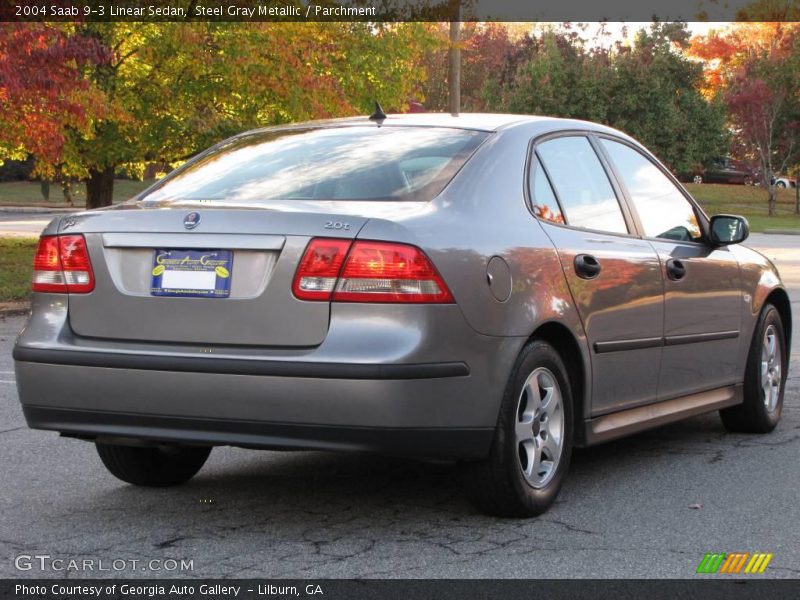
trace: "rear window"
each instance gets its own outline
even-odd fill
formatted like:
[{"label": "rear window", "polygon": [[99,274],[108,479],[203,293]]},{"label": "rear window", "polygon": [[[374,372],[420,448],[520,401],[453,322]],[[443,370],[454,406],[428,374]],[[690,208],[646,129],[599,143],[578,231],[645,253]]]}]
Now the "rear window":
[{"label": "rear window", "polygon": [[145,201],[201,201],[231,203],[257,203],[272,200],[430,200],[440,192],[488,134],[484,132],[443,128],[374,126],[376,125],[263,132],[246,135],[230,140],[208,154],[188,164],[140,200]]}]

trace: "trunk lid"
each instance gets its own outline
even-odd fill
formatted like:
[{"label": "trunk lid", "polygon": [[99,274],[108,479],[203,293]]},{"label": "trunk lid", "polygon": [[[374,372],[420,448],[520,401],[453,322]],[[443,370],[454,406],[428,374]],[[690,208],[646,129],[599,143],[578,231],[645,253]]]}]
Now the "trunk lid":
[{"label": "trunk lid", "polygon": [[[288,347],[312,347],[320,344],[328,332],[330,303],[301,301],[292,295],[292,280],[307,244],[312,237],[327,236],[352,239],[368,219],[360,216],[309,210],[294,202],[292,212],[286,210],[184,207],[165,209],[145,209],[132,205],[117,209],[87,212],[62,219],[59,233],[85,235],[95,277],[95,289],[89,294],[70,294],[69,311],[71,327],[77,335],[105,339],[196,344],[220,344]],[[156,296],[152,294],[156,249],[204,251],[231,251],[229,297],[190,297]],[[186,229],[184,219],[194,211],[200,218],[194,228]]]}]

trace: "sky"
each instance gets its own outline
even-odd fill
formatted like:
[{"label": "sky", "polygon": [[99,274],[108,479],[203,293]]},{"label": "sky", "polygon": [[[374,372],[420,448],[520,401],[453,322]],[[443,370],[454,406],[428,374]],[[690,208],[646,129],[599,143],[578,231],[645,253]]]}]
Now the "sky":
[{"label": "sky", "polygon": [[[590,45],[593,43],[608,47],[619,41],[632,40],[638,30],[650,28],[651,22],[634,21],[618,22],[571,22],[576,26],[581,25],[587,28],[580,36],[589,41]],[[729,26],[730,22],[687,22],[688,27],[692,35],[705,35],[713,29],[719,30]],[[563,23],[557,22],[551,23],[516,23],[512,25],[517,32],[523,31],[543,25],[551,25],[559,28]],[[599,39],[595,39],[602,25],[605,25],[605,30],[609,34]]]},{"label": "sky", "polygon": [[[618,40],[624,40],[623,30],[627,27],[627,39],[632,39],[633,35],[640,29],[649,27],[651,23],[647,22],[609,22],[604,24],[606,29],[610,34],[609,39],[612,44]],[[693,35],[704,35],[713,29],[722,29],[730,24],[727,22],[689,22],[688,27]],[[587,31],[588,37],[593,37],[599,29],[601,24],[596,22],[586,23],[589,27]]]}]

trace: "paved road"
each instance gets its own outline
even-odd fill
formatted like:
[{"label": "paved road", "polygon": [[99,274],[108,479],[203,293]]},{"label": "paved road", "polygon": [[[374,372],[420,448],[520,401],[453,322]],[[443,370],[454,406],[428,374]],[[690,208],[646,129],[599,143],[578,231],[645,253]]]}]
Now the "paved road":
[{"label": "paved road", "polygon": [[[783,420],[775,433],[765,436],[725,434],[716,415],[709,415],[592,449],[577,451],[571,474],[555,508],[536,520],[502,520],[479,515],[461,495],[458,469],[386,458],[315,453],[276,453],[216,448],[208,464],[192,482],[181,488],[145,490],[123,485],[103,471],[92,445],[26,429],[17,402],[10,355],[12,340],[24,321],[16,317],[0,320],[0,536],[0,577],[43,575],[14,570],[13,556],[40,553],[62,558],[114,560],[193,559],[193,576],[220,577],[691,577],[705,551],[764,551],[776,554],[765,575],[776,577],[800,577],[800,459],[800,335],[796,336]],[[789,273],[800,274],[800,237],[754,236],[753,245],[762,246]],[[125,570],[121,576],[159,576],[173,573]],[[800,300],[800,275],[791,277],[794,298]],[[800,301],[793,302],[794,321],[800,324]]]},{"label": "paved road", "polygon": [[0,212],[0,237],[37,237],[47,224],[57,215],[49,213],[22,213]]}]

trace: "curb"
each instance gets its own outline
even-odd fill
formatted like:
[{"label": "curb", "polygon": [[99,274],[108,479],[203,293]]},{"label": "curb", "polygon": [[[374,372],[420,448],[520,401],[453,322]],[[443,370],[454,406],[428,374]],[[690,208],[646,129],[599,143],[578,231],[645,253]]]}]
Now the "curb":
[{"label": "curb", "polygon": [[0,206],[0,213],[14,213],[33,214],[44,213],[48,214],[53,213],[66,213],[81,212],[85,210],[84,208],[63,208],[55,207],[51,208],[45,207],[19,206]]},{"label": "curb", "polygon": [[776,234],[785,235],[800,235],[800,230],[796,229],[765,229],[762,233],[772,235]]},{"label": "curb", "polygon": [[31,306],[30,302],[24,301],[26,302],[8,302],[0,303],[0,317],[24,315],[30,313]]}]

